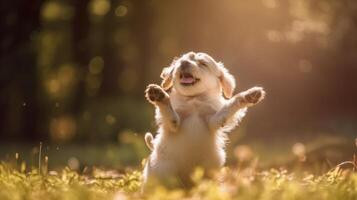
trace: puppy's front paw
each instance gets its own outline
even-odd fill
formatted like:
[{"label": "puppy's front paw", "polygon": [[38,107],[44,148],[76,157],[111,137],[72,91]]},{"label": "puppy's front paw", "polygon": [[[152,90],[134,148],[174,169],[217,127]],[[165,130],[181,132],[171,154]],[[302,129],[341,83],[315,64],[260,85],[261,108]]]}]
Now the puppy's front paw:
[{"label": "puppy's front paw", "polygon": [[145,95],[148,100],[149,101],[153,103],[158,102],[163,102],[168,96],[166,92],[158,85],[154,84],[150,84],[149,86],[148,84],[146,91],[145,90]]},{"label": "puppy's front paw", "polygon": [[246,103],[253,105],[257,103],[258,103],[264,99],[266,93],[262,87],[254,87],[244,92],[244,96],[243,96]]}]

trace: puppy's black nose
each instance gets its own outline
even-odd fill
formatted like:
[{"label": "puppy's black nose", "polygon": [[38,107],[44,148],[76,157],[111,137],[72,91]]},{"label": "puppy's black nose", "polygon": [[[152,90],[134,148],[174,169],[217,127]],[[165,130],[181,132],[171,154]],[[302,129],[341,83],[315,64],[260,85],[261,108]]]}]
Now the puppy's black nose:
[{"label": "puppy's black nose", "polygon": [[181,70],[185,71],[186,69],[187,71],[190,66],[190,62],[186,60],[182,60],[184,61],[181,61],[181,67],[180,65]]}]

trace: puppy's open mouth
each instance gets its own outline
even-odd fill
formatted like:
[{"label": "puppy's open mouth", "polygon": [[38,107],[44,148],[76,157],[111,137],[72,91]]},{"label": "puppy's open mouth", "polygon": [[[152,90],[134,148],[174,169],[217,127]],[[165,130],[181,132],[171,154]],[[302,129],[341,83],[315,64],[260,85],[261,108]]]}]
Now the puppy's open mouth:
[{"label": "puppy's open mouth", "polygon": [[181,85],[188,86],[189,86],[193,85],[199,81],[201,80],[199,79],[194,77],[191,73],[183,72],[180,75],[180,81]]}]

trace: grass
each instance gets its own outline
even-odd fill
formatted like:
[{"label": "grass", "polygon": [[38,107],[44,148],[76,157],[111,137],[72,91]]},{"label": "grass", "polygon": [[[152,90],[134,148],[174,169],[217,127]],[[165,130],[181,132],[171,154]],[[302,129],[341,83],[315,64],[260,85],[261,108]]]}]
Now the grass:
[{"label": "grass", "polygon": [[[27,171],[25,165],[16,166],[12,164],[4,162],[0,164],[0,200],[35,199],[66,199],[70,200],[83,199],[112,199],[116,200],[133,199],[250,199],[260,199],[264,200],[291,199],[334,199],[353,200],[357,199],[357,173],[353,172],[353,168],[343,169],[339,166],[321,175],[317,176],[311,174],[272,169],[264,171],[258,171],[252,166],[244,168],[228,167],[223,168],[218,174],[219,181],[205,180],[202,179],[202,171],[198,169],[192,176],[197,185],[189,191],[177,190],[167,190],[162,187],[158,186],[148,194],[144,196],[140,195],[141,173],[137,171],[129,171],[125,173],[119,174],[114,171],[94,169],[89,173],[81,174],[66,167],[61,171],[39,171],[37,167]],[[41,169],[45,170],[45,166]]]},{"label": "grass", "polygon": [[[295,141],[285,142],[269,143],[270,149],[266,152],[267,140],[262,144],[247,142],[252,145],[231,145],[229,152],[228,166],[219,171],[215,180],[202,180],[203,171],[198,168],[192,176],[196,186],[190,190],[168,190],[160,186],[154,188],[144,196],[140,194],[141,182],[141,169],[140,160],[148,154],[141,137],[130,133],[121,137],[122,144],[97,147],[87,146],[76,147],[72,146],[50,147],[46,145],[41,145],[35,148],[22,145],[0,147],[0,152],[5,155],[0,163],[0,200],[35,199],[58,200],[62,199],[73,200],[92,199],[111,199],[115,200],[136,199],[234,199],[275,200],[282,199],[287,200],[312,199],[323,200],[334,199],[353,200],[357,199],[357,161],[347,161],[340,165],[336,165],[354,154],[356,148],[351,148],[350,141],[345,142],[336,138],[311,140],[297,146]],[[328,152],[334,152],[330,156]],[[284,165],[286,169],[279,167]],[[289,150],[293,146],[293,151]]]}]

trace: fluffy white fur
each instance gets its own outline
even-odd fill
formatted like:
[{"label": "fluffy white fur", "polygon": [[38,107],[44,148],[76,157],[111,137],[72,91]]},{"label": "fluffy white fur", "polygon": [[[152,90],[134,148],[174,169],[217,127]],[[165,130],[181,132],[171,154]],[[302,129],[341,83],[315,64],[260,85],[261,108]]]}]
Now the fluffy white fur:
[{"label": "fluffy white fur", "polygon": [[217,62],[211,57],[204,53],[198,53],[190,52],[175,60],[170,66],[163,69],[161,76],[163,80],[161,86],[152,84],[147,87],[146,94],[147,99],[155,106],[156,110],[155,118],[159,128],[155,138],[148,132],[145,136],[145,140],[147,145],[152,151],[149,157],[144,170],[144,186],[152,179],[163,181],[171,179],[175,179],[184,185],[189,183],[191,172],[197,167],[201,167],[207,172],[220,168],[225,162],[226,156],[224,148],[227,139],[226,134],[239,124],[237,123],[244,117],[248,107],[252,106],[264,99],[265,93],[261,87],[254,87],[248,90],[233,96],[235,85],[235,79],[222,64]]}]

